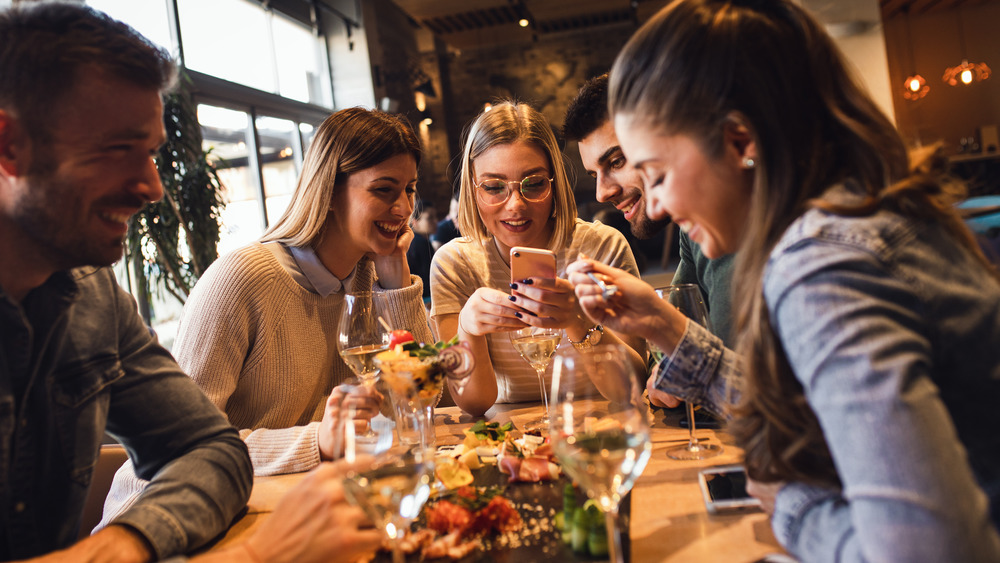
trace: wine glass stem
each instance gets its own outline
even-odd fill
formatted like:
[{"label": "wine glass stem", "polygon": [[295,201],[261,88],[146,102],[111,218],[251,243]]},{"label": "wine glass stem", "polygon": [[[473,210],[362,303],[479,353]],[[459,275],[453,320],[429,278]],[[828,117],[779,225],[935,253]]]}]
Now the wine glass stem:
[{"label": "wine glass stem", "polygon": [[545,389],[544,373],[545,369],[536,369],[536,371],[540,387],[541,394],[543,401],[544,409],[544,413],[543,418],[548,421],[549,415],[549,407],[546,388]]},{"label": "wine glass stem", "polygon": [[401,538],[394,538],[392,541],[392,553],[393,563],[405,563],[405,557],[400,546]]},{"label": "wine glass stem", "polygon": [[609,552],[609,562],[614,563],[624,563],[624,558],[622,548],[621,538],[618,525],[618,508],[617,506],[612,509],[605,512],[605,521]]},{"label": "wine glass stem", "polygon": [[689,449],[695,448],[699,445],[699,441],[695,434],[694,405],[691,401],[686,401],[686,406],[689,429]]}]

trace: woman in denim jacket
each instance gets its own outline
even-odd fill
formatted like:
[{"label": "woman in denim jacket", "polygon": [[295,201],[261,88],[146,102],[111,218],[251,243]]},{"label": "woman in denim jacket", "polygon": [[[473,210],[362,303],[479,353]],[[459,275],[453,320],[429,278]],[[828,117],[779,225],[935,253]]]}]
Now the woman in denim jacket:
[{"label": "woman in denim jacket", "polygon": [[[988,263],[951,204],[960,196],[942,178],[943,159],[930,155],[911,164],[895,128],[851,76],[830,37],[805,11],[790,1],[698,0],[673,3],[642,27],[621,52],[611,74],[610,104],[625,157],[645,175],[651,218],[669,216],[712,258],[740,250],[733,280],[743,375],[739,386],[709,377],[715,357],[693,362],[677,351],[664,362],[691,361],[690,379],[658,382],[660,389],[697,401],[738,397],[731,409],[733,433],[745,451],[752,492],[763,500],[778,540],[803,561],[1000,561],[1000,408],[1000,287],[997,270]],[[651,298],[651,289],[615,271],[581,260],[570,268],[580,302],[594,321],[656,341],[655,318],[636,305]],[[606,302],[581,272],[594,269],[619,286],[619,293]]]}]

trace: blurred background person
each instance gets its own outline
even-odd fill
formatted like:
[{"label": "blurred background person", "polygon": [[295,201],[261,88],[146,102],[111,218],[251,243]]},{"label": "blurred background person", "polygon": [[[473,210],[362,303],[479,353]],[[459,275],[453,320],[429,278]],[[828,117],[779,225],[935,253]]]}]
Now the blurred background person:
[{"label": "blurred background person", "polygon": [[459,205],[459,191],[455,189],[449,202],[449,213],[438,223],[435,231],[431,238],[432,245],[435,251],[441,246],[453,239],[462,236],[457,226],[457,220]]},{"label": "blurred background person", "polygon": [[422,296],[426,306],[430,303],[430,266],[434,251],[430,238],[437,229],[437,213],[435,207],[427,200],[419,199],[415,202],[413,214],[410,224],[413,232],[413,239],[406,253],[406,257],[411,273],[421,278],[423,285],[423,291]]}]

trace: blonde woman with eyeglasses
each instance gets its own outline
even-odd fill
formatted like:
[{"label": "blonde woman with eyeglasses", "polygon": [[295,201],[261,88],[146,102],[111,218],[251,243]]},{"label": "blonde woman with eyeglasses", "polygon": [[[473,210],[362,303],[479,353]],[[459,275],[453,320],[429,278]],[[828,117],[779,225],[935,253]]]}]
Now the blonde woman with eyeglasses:
[{"label": "blonde woman with eyeglasses", "polygon": [[[489,358],[490,362],[477,362],[474,373],[461,390],[451,389],[457,406],[478,417],[494,404],[542,400],[536,373],[517,353],[506,333],[529,326],[564,329],[563,346],[585,347],[603,343],[623,341],[633,348],[632,359],[639,373],[644,373],[644,343],[640,339],[621,337],[596,325],[581,312],[571,285],[565,278],[565,268],[581,254],[638,275],[635,259],[623,235],[611,227],[578,219],[574,196],[552,128],[538,111],[524,103],[501,102],[480,114],[468,128],[463,145],[458,223],[462,235],[437,250],[431,268],[431,318],[441,339],[447,340],[456,335],[473,348],[477,358]],[[555,252],[557,279],[533,278],[511,281],[509,254],[513,246],[545,248]],[[545,385],[550,383],[551,367],[545,377]]]}]

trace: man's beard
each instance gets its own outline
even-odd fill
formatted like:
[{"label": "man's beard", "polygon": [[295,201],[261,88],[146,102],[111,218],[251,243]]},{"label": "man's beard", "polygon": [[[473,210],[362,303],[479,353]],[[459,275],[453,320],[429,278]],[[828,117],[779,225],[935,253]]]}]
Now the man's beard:
[{"label": "man's beard", "polygon": [[658,220],[653,220],[644,214],[641,220],[631,224],[631,230],[633,235],[640,240],[644,240],[652,238],[660,233],[669,225],[671,221],[670,217]]}]

